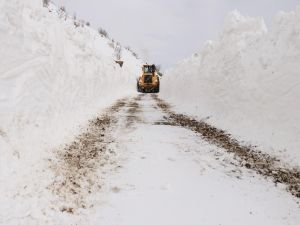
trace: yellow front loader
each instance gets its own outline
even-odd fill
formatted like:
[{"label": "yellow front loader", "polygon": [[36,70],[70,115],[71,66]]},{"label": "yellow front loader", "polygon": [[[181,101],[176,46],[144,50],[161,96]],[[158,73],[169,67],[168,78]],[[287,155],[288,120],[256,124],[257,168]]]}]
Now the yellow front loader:
[{"label": "yellow front loader", "polygon": [[143,65],[142,70],[142,75],[138,78],[137,83],[137,90],[138,92],[149,93],[158,93],[160,89],[160,82],[155,65]]}]

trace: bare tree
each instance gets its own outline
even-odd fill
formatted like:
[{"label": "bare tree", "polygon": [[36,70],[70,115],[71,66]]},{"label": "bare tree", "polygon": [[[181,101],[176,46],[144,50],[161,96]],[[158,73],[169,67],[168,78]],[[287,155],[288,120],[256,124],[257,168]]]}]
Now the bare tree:
[{"label": "bare tree", "polygon": [[43,6],[45,7],[49,6],[50,0],[43,0]]},{"label": "bare tree", "polygon": [[131,53],[134,57],[138,59],[138,54],[132,50],[130,46],[126,46],[125,49],[129,51],[130,53],[131,51]]},{"label": "bare tree", "polygon": [[80,26],[80,23],[78,21],[74,21],[74,25],[76,28]]},{"label": "bare tree", "polygon": [[114,53],[117,60],[121,60],[122,50],[121,44],[120,46],[117,42],[117,44],[115,48],[115,52]]},{"label": "bare tree", "polygon": [[110,48],[115,49],[114,43],[112,42],[111,41],[108,45],[110,46],[108,47],[112,47]]},{"label": "bare tree", "polygon": [[66,7],[65,6],[61,6],[59,9],[59,11],[66,13]]},{"label": "bare tree", "polygon": [[76,21],[77,19],[77,14],[75,12],[73,15],[73,20]]},{"label": "bare tree", "polygon": [[125,49],[131,52],[132,51],[130,46],[126,46]]},{"label": "bare tree", "polygon": [[76,28],[80,26],[80,24],[78,20],[77,19],[77,15],[75,12],[73,15],[73,23]]},{"label": "bare tree", "polygon": [[99,27],[98,32],[102,37],[104,37],[108,38],[109,37],[107,31],[102,28],[100,28]]},{"label": "bare tree", "polygon": [[138,59],[138,54],[136,52],[132,51],[131,51],[133,56],[137,59]]},{"label": "bare tree", "polygon": [[58,13],[60,18],[64,18],[66,20],[68,16],[66,11],[66,7],[65,6],[61,6],[59,9]]}]

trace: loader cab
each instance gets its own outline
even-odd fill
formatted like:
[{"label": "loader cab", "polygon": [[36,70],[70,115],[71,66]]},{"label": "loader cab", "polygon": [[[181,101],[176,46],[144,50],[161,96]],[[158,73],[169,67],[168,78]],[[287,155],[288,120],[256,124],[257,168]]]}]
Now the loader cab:
[{"label": "loader cab", "polygon": [[152,75],[155,71],[156,70],[155,65],[144,65],[143,68],[143,72],[146,73],[152,73]]}]

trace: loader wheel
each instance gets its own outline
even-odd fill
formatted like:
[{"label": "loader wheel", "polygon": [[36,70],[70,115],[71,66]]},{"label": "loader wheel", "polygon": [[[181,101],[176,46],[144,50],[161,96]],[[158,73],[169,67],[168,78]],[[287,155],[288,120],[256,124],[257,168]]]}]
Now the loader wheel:
[{"label": "loader wheel", "polygon": [[155,90],[156,93],[159,93],[160,89],[160,88],[159,84],[158,86]]},{"label": "loader wheel", "polygon": [[160,89],[160,80],[158,78],[158,85],[156,89],[156,93],[159,93]]}]

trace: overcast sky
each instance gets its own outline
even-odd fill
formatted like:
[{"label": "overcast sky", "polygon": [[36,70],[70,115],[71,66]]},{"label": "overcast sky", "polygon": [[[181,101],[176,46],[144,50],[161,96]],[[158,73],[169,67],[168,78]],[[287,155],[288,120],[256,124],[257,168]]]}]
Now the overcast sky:
[{"label": "overcast sky", "polygon": [[66,6],[67,10],[70,14],[76,13],[78,18],[89,21],[94,28],[101,27],[108,31],[109,35],[119,42],[124,46],[129,46],[150,63],[160,64],[165,68],[171,67],[179,61],[187,57],[200,50],[207,40],[215,40],[222,30],[224,19],[227,13],[235,9],[248,16],[263,16],[268,26],[272,24],[272,18],[281,10],[288,11],[293,10],[300,4],[300,0],[52,0],[59,6]]}]

